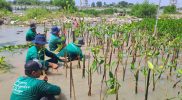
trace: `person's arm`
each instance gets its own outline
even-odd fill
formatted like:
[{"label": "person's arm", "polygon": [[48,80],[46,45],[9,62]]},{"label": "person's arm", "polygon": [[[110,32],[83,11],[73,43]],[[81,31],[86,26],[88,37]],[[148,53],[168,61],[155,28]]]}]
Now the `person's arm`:
[{"label": "person's arm", "polygon": [[40,89],[40,93],[42,93],[42,95],[58,95],[62,92],[61,91],[60,87],[49,83],[44,81],[42,81],[42,82],[38,88]]},{"label": "person's arm", "polygon": [[[49,66],[49,62],[48,62],[44,60],[39,59],[38,56],[37,52],[30,51],[30,56],[31,60],[35,60],[34,59],[39,61],[44,67],[47,66]],[[46,69],[46,68],[45,67],[45,69]]]},{"label": "person's arm", "polygon": [[56,58],[57,60],[60,59],[56,56],[57,55],[51,52],[46,49],[45,50],[45,55],[52,58]]},{"label": "person's arm", "polygon": [[63,44],[65,39],[63,38],[65,37],[59,37],[61,38],[57,38],[56,41],[57,44]]},{"label": "person's arm", "polygon": [[57,60],[62,62],[66,60],[64,57],[60,57],[60,58],[55,54],[51,52],[46,49],[45,48],[45,52],[46,56],[53,58],[56,58]]}]

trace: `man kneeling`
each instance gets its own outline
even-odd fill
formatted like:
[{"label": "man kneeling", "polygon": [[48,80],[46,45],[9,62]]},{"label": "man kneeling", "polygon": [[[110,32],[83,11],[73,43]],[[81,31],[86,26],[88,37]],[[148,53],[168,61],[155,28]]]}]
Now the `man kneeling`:
[{"label": "man kneeling", "polygon": [[48,80],[47,76],[45,76],[43,80],[38,79],[42,73],[42,66],[40,62],[30,60],[30,61],[27,62],[24,67],[25,67],[25,74],[26,76],[19,77],[16,81],[13,86],[12,92],[10,100],[55,100],[55,95],[59,95],[61,92],[61,91],[60,87],[51,84],[47,82]]}]

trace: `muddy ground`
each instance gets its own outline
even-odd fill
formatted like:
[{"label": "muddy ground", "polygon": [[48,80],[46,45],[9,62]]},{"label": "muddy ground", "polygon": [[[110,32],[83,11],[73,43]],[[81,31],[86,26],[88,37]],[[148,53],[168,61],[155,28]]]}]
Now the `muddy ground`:
[{"label": "muddy ground", "polygon": [[[9,100],[13,84],[18,77],[24,75],[24,68],[25,60],[27,49],[23,50],[19,50],[14,53],[7,52],[2,52],[1,51],[0,56],[5,56],[8,63],[14,66],[14,67],[10,69],[10,71],[3,73],[0,74],[0,100]],[[74,61],[73,64],[73,76],[75,89],[76,99],[79,100],[100,100],[100,93],[101,81],[103,72],[103,70],[101,74],[97,73],[97,71],[93,73],[92,90],[92,95],[88,97],[88,75],[86,72],[86,77],[82,79],[82,67],[81,69],[77,68],[78,61]],[[135,80],[133,74],[130,69],[130,67],[127,68],[126,77],[124,83],[122,80],[122,69],[123,65],[120,65],[118,72],[118,79],[121,85],[121,87],[119,90],[119,100],[144,100],[145,94],[145,79],[143,75],[141,73],[140,76],[138,86],[138,93],[136,96],[135,91]],[[181,91],[180,87],[174,88],[171,87],[173,86],[175,79],[173,78],[169,78],[168,81],[165,74],[157,83],[156,85],[156,89],[153,93],[152,88],[152,83],[151,83],[149,91],[149,95],[148,100],[165,100],[169,98],[176,97],[179,91],[180,92]],[[72,93],[72,98],[70,98],[70,79],[69,68],[67,71],[67,78],[66,75],[66,70],[63,66],[63,63],[60,63],[60,66],[58,70],[59,71],[50,69],[50,73],[48,75],[48,82],[55,84],[61,87],[62,92],[64,95],[62,100],[69,100],[73,99],[73,95]],[[14,34],[14,39],[17,41],[24,41],[25,44],[25,40],[21,38],[25,35],[23,33],[21,37],[16,34],[17,33],[11,33]],[[82,49],[84,53],[84,54],[88,56],[89,52],[86,46],[83,46]],[[104,99],[107,100],[113,100],[115,99],[115,95],[111,95]],[[0,41],[2,42],[1,43],[9,42],[5,41],[8,37],[9,36],[5,35],[0,35],[4,37],[1,37],[5,42]],[[106,89],[105,83],[104,86],[102,96],[103,96],[106,91],[107,87]],[[117,61],[116,56],[117,55],[113,55],[112,61]],[[88,66],[88,59],[86,59],[86,69]],[[5,31],[2,27],[1,31],[3,34],[2,29],[4,30],[4,34],[8,31]],[[13,38],[12,38],[8,40],[13,42]],[[177,99],[172,99],[175,100],[179,100],[179,98],[175,98]],[[4,27],[8,29],[10,27]],[[17,29],[15,27],[15,29],[13,32]]]}]

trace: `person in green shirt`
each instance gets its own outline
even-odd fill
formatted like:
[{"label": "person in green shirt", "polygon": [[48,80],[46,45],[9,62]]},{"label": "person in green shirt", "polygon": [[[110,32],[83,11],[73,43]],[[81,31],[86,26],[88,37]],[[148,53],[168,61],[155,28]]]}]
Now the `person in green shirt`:
[{"label": "person in green shirt", "polygon": [[57,56],[60,57],[65,57],[67,54],[67,56],[70,62],[71,59],[71,61],[79,59],[78,58],[79,56],[81,60],[83,57],[82,50],[80,48],[83,43],[84,45],[83,41],[84,40],[79,38],[77,39],[79,40],[74,43],[69,43],[67,46],[65,43],[65,38],[63,39],[64,36],[62,37],[59,36],[60,30],[57,26],[53,26],[51,29],[51,34],[49,42],[49,50],[51,51],[58,52]]},{"label": "person in green shirt", "polygon": [[35,39],[36,33],[37,35],[36,30],[36,24],[35,23],[31,23],[30,25],[30,29],[27,31],[26,36],[26,41],[29,41],[30,42]]},{"label": "person in green shirt", "polygon": [[62,50],[56,50],[60,52],[56,55],[59,57],[63,57],[67,56],[69,61],[78,60],[78,58],[82,59],[83,57],[82,51],[80,47],[81,47],[81,44],[79,43],[69,43],[69,44],[62,48],[60,49]]},{"label": "person in green shirt", "polygon": [[44,80],[38,79],[42,73],[42,66],[39,62],[35,60],[36,61],[31,60],[26,63],[24,67],[25,69],[25,75],[27,76],[22,76],[18,78],[17,79],[14,84],[13,87],[12,92],[10,98],[10,100],[55,100],[55,95],[60,95],[61,91],[60,87],[49,83],[47,82],[48,80],[47,76],[44,76],[43,79]]},{"label": "person in green shirt", "polygon": [[[27,52],[26,58],[26,62],[30,61],[31,60],[39,60],[43,66],[46,71],[47,71],[49,67],[54,68],[52,69],[57,69],[58,67],[58,61],[65,61],[67,60],[63,57],[59,57],[55,54],[49,51],[45,48],[45,44],[47,44],[45,35],[41,34],[37,34],[39,35],[36,35],[35,40],[32,41],[35,45],[29,48]],[[46,60],[45,61],[45,56],[50,57],[50,59]]]},{"label": "person in green shirt", "polygon": [[57,26],[53,26],[51,29],[51,33],[49,41],[49,49],[50,51],[54,51],[59,47],[57,46],[63,45],[61,46],[67,45],[65,43],[66,41],[65,36],[62,34],[60,34],[60,30]]}]

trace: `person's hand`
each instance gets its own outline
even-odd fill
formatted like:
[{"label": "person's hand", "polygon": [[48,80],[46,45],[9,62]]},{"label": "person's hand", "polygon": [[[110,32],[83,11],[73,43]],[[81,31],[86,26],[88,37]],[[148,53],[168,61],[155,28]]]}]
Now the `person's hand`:
[{"label": "person's hand", "polygon": [[49,62],[49,66],[54,69],[57,69],[58,68],[58,64],[52,63]]},{"label": "person's hand", "polygon": [[66,57],[60,57],[59,59],[65,62],[68,61],[68,57],[64,58]]},{"label": "person's hand", "polygon": [[48,81],[48,77],[45,75],[44,77],[43,75],[43,80],[47,82]]},{"label": "person's hand", "polygon": [[47,75],[43,75],[38,78],[41,80],[43,80],[47,82],[48,80],[48,79]]}]

